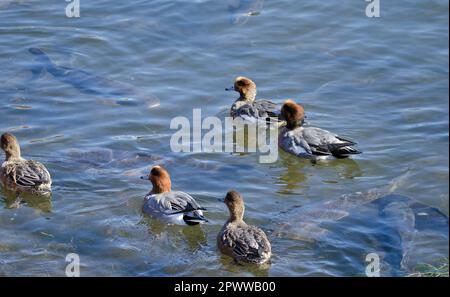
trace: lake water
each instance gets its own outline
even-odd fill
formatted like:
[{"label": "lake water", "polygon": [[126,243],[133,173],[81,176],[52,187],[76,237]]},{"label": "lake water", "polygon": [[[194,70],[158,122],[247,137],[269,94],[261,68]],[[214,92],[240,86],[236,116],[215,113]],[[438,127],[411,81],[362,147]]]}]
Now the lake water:
[{"label": "lake water", "polygon": [[[78,253],[81,263],[81,275],[88,276],[342,276],[365,275],[366,255],[375,251],[381,258],[381,275],[406,275],[422,263],[438,264],[448,251],[449,181],[449,111],[448,0],[381,1],[380,18],[368,18],[365,13],[367,2],[360,0],[328,1],[211,1],[205,0],[105,1],[81,1],[80,18],[66,18],[66,1],[0,0],[0,132],[13,132],[21,142],[23,156],[45,162],[54,179],[52,200],[14,203],[6,192],[1,192],[0,225],[0,276],[64,276],[67,253]],[[278,104],[291,97],[305,106],[309,124],[332,130],[357,141],[363,153],[353,158],[313,164],[281,152],[277,162],[262,165],[254,154],[206,153],[172,153],[169,144],[171,136],[170,121],[177,116],[192,117],[192,108],[201,108],[203,117],[225,115],[238,94],[224,91],[238,74],[248,76],[257,83],[259,98],[270,98]],[[231,189],[241,191],[246,203],[246,221],[264,228],[272,241],[273,257],[270,267],[261,269],[237,264],[219,253],[216,247],[216,236],[228,215],[225,205],[216,201]],[[188,192],[208,209],[209,224],[195,227],[165,226],[141,214],[143,198],[151,187],[150,182],[138,179],[154,164],[162,164],[170,171],[174,188]],[[443,219],[417,209],[414,228],[404,209],[380,212],[377,203],[362,203],[371,189],[382,189],[400,177],[395,193],[445,214]],[[58,65],[82,70],[97,76],[87,81],[67,82],[39,69],[39,64],[28,48],[40,48]],[[323,220],[326,203],[357,192],[355,202],[341,209],[349,215],[339,220]],[[85,83],[91,86],[104,82],[98,76],[135,88],[137,96],[121,96],[108,89],[95,93],[82,88]],[[296,234],[306,230],[306,238]]]}]

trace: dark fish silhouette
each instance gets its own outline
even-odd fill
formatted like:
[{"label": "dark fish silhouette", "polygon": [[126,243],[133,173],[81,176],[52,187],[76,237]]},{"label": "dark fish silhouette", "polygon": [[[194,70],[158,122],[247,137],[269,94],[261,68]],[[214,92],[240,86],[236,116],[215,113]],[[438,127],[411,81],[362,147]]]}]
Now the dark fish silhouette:
[{"label": "dark fish silhouette", "polygon": [[80,91],[87,94],[98,95],[117,100],[116,103],[124,105],[133,105],[134,100],[143,101],[140,103],[146,103],[148,107],[153,107],[159,105],[159,99],[149,94],[142,94],[132,85],[92,74],[83,70],[62,66],[55,65],[44,51],[38,48],[30,48],[29,52],[35,56],[36,63],[38,62],[37,66],[32,69],[33,77],[34,78],[38,77],[41,73],[45,71],[49,73],[58,80],[74,87]]},{"label": "dark fish silhouette", "polygon": [[[438,209],[422,204],[408,197],[392,193],[403,181],[405,177],[400,177],[392,182],[390,186],[372,189],[366,192],[360,192],[341,196],[332,200],[308,204],[297,208],[293,208],[281,214],[283,218],[277,220],[273,235],[279,237],[319,244],[321,253],[336,253],[341,259],[345,258],[354,263],[371,251],[382,252],[384,264],[390,266],[390,271],[382,270],[392,276],[403,275],[414,272],[416,268],[422,264],[429,264],[436,265],[440,258],[448,257],[449,220],[447,215]],[[348,246],[352,246],[352,252],[347,253],[336,248],[344,236],[349,241]],[[435,253],[424,254],[424,247],[428,248],[431,242],[437,249]],[[365,270],[351,272],[360,273]]]},{"label": "dark fish silhouette", "polygon": [[[385,225],[395,230],[398,236],[401,249],[401,261],[397,264],[399,269],[408,272],[414,272],[420,265],[427,264],[436,265],[444,255],[448,258],[449,222],[448,216],[438,209],[415,201],[407,197],[399,195],[392,194],[372,203],[378,207],[380,216]],[[431,244],[436,247],[440,247],[438,252],[433,253],[423,254],[424,246]],[[385,258],[389,260],[389,252]],[[443,252],[440,256],[439,252]],[[391,246],[388,251],[392,248]]]},{"label": "dark fish silhouette", "polygon": [[248,20],[250,16],[259,15],[263,7],[264,0],[228,0],[228,9],[230,16],[230,20],[232,24],[245,24]]}]

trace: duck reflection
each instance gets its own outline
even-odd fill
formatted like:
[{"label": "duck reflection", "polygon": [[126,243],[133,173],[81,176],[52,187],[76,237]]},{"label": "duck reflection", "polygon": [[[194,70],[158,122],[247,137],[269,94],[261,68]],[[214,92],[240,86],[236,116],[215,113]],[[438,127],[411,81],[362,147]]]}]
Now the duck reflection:
[{"label": "duck reflection", "polygon": [[307,180],[307,177],[303,169],[307,166],[311,166],[311,162],[309,160],[297,158],[291,158],[286,154],[282,152],[279,152],[279,159],[281,164],[280,168],[281,167],[285,169],[282,174],[277,177],[277,184],[281,184],[281,188],[278,193],[285,194],[289,194],[299,189],[303,188]]},{"label": "duck reflection", "polygon": [[238,262],[232,258],[222,254],[219,259],[219,260],[225,270],[233,273],[233,275],[245,276],[245,274],[249,274],[255,277],[269,277],[269,270],[271,266],[270,262],[262,265],[258,265],[246,263]]},{"label": "duck reflection", "polygon": [[345,159],[340,159],[317,161],[313,162],[314,166],[321,168],[330,168],[334,169],[338,174],[340,178],[349,179],[353,179],[357,177],[361,177],[363,174],[361,169],[356,161],[352,159],[349,158]]},{"label": "duck reflection", "polygon": [[175,225],[168,225],[162,222],[147,215],[143,215],[140,223],[146,225],[148,228],[149,233],[159,240],[166,240],[170,242],[174,245],[177,245],[182,239],[186,244],[187,249],[192,252],[199,250],[203,246],[207,245],[207,239],[205,231],[203,225],[188,226],[190,227]]},{"label": "duck reflection", "polygon": [[23,205],[39,210],[45,213],[49,213],[52,211],[52,207],[51,196],[41,196],[23,193],[19,194],[13,191],[8,190],[0,187],[0,194],[4,203],[5,203],[5,208],[10,209],[16,209]]},{"label": "duck reflection", "polygon": [[[279,167],[286,169],[277,177],[277,183],[281,185],[279,192],[281,194],[290,194],[297,190],[304,188],[307,184],[307,168],[313,166],[325,169],[329,168],[336,172],[339,178],[348,179],[353,179],[357,177],[361,177],[363,174],[361,169],[356,161],[352,159],[344,159],[312,161],[310,160],[298,158],[294,158],[286,153],[279,151]],[[336,183],[339,181],[327,181],[330,183]]]}]

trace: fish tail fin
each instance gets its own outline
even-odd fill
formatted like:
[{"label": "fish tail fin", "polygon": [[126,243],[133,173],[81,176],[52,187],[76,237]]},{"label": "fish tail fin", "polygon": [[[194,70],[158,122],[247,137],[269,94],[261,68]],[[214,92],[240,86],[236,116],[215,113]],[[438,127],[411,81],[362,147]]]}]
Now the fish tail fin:
[{"label": "fish tail fin", "polygon": [[387,185],[377,188],[371,189],[364,194],[368,197],[372,197],[368,200],[372,201],[385,196],[392,194],[400,189],[405,187],[406,186],[411,187],[409,186],[414,186],[411,182],[412,173],[410,168],[408,168],[406,172],[395,178],[390,181]]},{"label": "fish tail fin", "polygon": [[411,168],[407,168],[406,172],[390,181],[390,182],[388,186],[388,192],[391,193],[395,192],[398,188],[405,186],[406,183],[410,180],[412,175]]},{"label": "fish tail fin", "polygon": [[32,76],[30,79],[30,80],[34,80],[38,78],[44,73],[46,68],[41,65],[33,66],[31,70]]},{"label": "fish tail fin", "polygon": [[54,65],[53,63],[47,54],[39,48],[29,48],[28,51],[35,56],[36,60],[45,66],[42,67],[44,68],[48,68],[53,66]]}]

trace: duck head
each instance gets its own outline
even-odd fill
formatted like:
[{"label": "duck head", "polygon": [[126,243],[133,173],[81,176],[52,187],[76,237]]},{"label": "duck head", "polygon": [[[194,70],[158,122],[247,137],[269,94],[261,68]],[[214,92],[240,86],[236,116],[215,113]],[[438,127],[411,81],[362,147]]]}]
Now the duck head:
[{"label": "duck head", "polygon": [[4,133],[1,137],[1,147],[3,151],[4,151],[6,156],[6,160],[15,159],[17,159],[21,157],[21,153],[19,144],[15,136],[9,133]]},{"label": "duck head", "polygon": [[292,100],[286,100],[283,105],[281,109],[281,113],[282,117],[286,120],[286,125],[287,129],[291,130],[296,128],[302,126],[305,118],[304,109],[302,105],[298,104]]},{"label": "duck head", "polygon": [[240,96],[239,100],[250,101],[250,102],[255,100],[256,96],[256,84],[250,79],[246,77],[240,76],[235,79],[233,87],[227,88],[224,90],[229,91],[234,91],[239,92]]},{"label": "duck head", "polygon": [[171,181],[170,176],[166,169],[160,166],[153,166],[150,171],[150,173],[148,176],[148,180],[150,180],[153,186],[152,190],[151,191],[152,194],[158,194],[168,192],[172,191],[171,190]]}]

